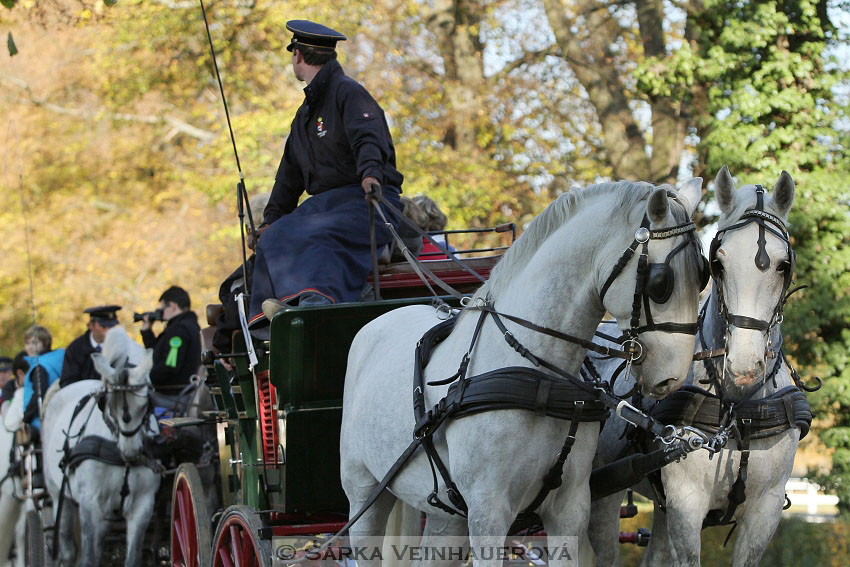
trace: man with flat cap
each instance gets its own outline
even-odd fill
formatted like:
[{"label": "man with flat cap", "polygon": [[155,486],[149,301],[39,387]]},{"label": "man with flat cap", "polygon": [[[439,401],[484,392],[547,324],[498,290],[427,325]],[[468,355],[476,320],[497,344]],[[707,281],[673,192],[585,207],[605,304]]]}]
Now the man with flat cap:
[{"label": "man with flat cap", "polygon": [[122,307],[115,305],[86,308],[83,312],[89,315],[88,330],[82,335],[73,340],[66,349],[60,380],[60,387],[64,387],[75,382],[88,379],[100,379],[100,375],[96,372],[91,358],[91,354],[100,350],[108,329],[118,324],[117,312]]},{"label": "man with flat cap", "polygon": [[[257,247],[249,315],[253,327],[262,324],[265,309],[267,318],[285,305],[316,305],[357,300],[367,280],[371,266],[368,195],[376,184],[383,188],[383,197],[399,209],[403,176],[396,168],[395,151],[383,110],[362,85],[346,75],[336,59],[336,43],[346,39],[344,35],[323,25],[303,20],[292,20],[285,25],[294,34],[287,50],[291,52],[294,76],[305,83],[305,98],[292,123],[270,198],[264,212],[264,223],[257,232],[262,235]],[[391,235],[381,221],[376,223],[377,245],[381,247],[390,242]],[[397,226],[398,219],[385,208],[389,220]],[[298,205],[299,198],[305,191],[311,197]]]}]

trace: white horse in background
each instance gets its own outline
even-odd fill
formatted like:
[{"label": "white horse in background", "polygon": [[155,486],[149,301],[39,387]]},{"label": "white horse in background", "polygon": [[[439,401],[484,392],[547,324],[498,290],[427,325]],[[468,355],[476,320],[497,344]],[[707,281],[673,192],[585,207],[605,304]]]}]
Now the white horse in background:
[{"label": "white horse in background", "polygon": [[[694,179],[677,192],[672,187],[628,182],[601,184],[563,194],[536,218],[495,268],[489,281],[474,296],[472,307],[461,314],[452,333],[435,348],[425,373],[425,381],[441,380],[454,375],[470,346],[480,315],[474,307],[485,301],[495,309],[583,339],[590,339],[606,310],[628,323],[636,290],[638,254],[631,258],[603,296],[603,286],[625,249],[634,243],[647,219],[653,232],[687,224],[699,200],[702,180]],[[387,517],[397,499],[428,514],[424,543],[438,535],[469,536],[473,548],[501,542],[519,513],[532,502],[564,442],[570,422],[515,409],[482,412],[448,422],[432,439],[468,507],[468,519],[439,510],[427,502],[434,482],[426,455],[416,453],[372,506],[351,528],[353,543],[370,536],[383,536]],[[411,440],[415,421],[412,404],[414,353],[417,341],[440,320],[432,306],[414,306],[395,310],[372,321],[358,333],[350,350],[345,384],[341,433],[341,478],[354,516]],[[590,506],[588,482],[600,424],[589,422],[579,424],[572,451],[563,469],[563,485],[549,493],[538,510],[553,545],[566,546],[573,558],[578,554],[575,543],[584,538]],[[649,263],[668,263],[677,280],[669,302],[650,305],[653,321],[696,326],[701,259],[692,231],[648,242]],[[639,334],[646,352],[638,371],[647,395],[662,396],[679,386],[690,367],[695,335],[652,331]],[[492,319],[486,318],[469,358],[468,377],[511,366],[532,367],[532,363],[510,347]],[[586,349],[505,320],[512,336],[538,357],[576,376]],[[447,393],[448,385],[426,387],[426,409],[430,408]],[[445,483],[440,480],[438,495],[447,502]],[[686,253],[667,256],[681,244]],[[648,314],[641,308],[640,325],[646,324]]]},{"label": "white horse in background", "polygon": [[[782,357],[778,355],[782,340],[779,324],[793,265],[793,253],[783,232],[794,198],[794,181],[783,171],[771,194],[763,194],[762,210],[780,221],[781,227],[767,221],[763,242],[760,246],[760,225],[755,222],[743,223],[757,206],[756,186],[750,184],[736,190],[726,166],[716,176],[715,193],[722,212],[718,227],[723,237],[712,249],[714,285],[706,306],[696,347],[696,352],[726,348],[726,358],[714,358],[713,366],[720,383],[703,386],[711,379],[702,360],[694,362],[687,383],[704,387],[728,402],[738,402],[745,398],[757,401],[794,384]],[[656,501],[650,543],[642,558],[642,566],[694,566],[700,564],[700,531],[710,510],[728,511],[730,491],[739,475],[741,451],[733,435],[723,450],[712,458],[702,449],[660,469],[666,502],[662,509],[653,489],[645,479],[636,489]],[[784,503],[784,488],[792,470],[800,432],[795,426],[775,435],[751,441],[745,488],[746,500],[733,511],[738,527],[734,551],[733,567],[756,566],[778,525]],[[593,502],[589,534],[600,565],[620,565],[618,539],[619,511],[624,491]],[[596,467],[613,461],[628,451],[624,422],[611,417],[600,436]],[[634,386],[633,377],[618,378],[617,392],[622,394]],[[609,378],[616,364],[602,361],[595,364]],[[763,330],[753,321],[764,321]],[[721,295],[726,308],[721,310]]]},{"label": "white horse in background", "polygon": [[[82,539],[81,565],[89,567],[99,565],[108,520],[123,516],[127,527],[126,567],[141,566],[144,535],[153,510],[155,495],[160,483],[160,475],[149,466],[143,453],[144,436],[158,433],[156,421],[151,414],[149,373],[152,363],[152,351],[145,352],[120,326],[108,330],[101,353],[92,354],[96,369],[104,380],[85,380],[63,387],[48,403],[42,428],[45,479],[56,513],[60,499],[60,490],[64,487],[64,501],[59,524],[58,537],[60,565],[75,565],[74,523],[79,516]],[[93,459],[84,460],[74,467],[68,467],[69,478],[65,486],[61,466],[66,438],[71,448],[87,436],[98,436],[117,443],[117,450],[125,464],[110,464]],[[75,415],[78,403],[87,398]],[[103,411],[97,406],[100,399]]]},{"label": "white horse in background", "polygon": [[15,567],[24,567],[25,523],[25,511],[32,505],[25,500],[19,476],[10,470],[12,463],[11,455],[13,449],[15,432],[20,428],[23,420],[23,388],[17,388],[13,400],[4,400],[1,414],[3,422],[0,426],[0,482],[0,567],[8,567],[12,564],[8,559],[13,543],[16,549]]}]

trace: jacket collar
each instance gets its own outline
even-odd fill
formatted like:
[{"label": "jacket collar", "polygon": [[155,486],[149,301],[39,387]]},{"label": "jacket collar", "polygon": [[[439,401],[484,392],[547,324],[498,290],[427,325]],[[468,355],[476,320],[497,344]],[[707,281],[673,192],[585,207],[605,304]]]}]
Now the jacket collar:
[{"label": "jacket collar", "polygon": [[326,63],[316,75],[310,83],[304,89],[306,99],[308,104],[312,104],[320,100],[326,91],[330,82],[339,75],[343,74],[343,70],[338,61],[334,59]]},{"label": "jacket collar", "polygon": [[190,321],[193,320],[197,321],[197,316],[192,310],[188,310],[172,317],[168,322],[167,320],[166,326],[169,326],[173,324],[177,325],[182,321],[186,320]]}]

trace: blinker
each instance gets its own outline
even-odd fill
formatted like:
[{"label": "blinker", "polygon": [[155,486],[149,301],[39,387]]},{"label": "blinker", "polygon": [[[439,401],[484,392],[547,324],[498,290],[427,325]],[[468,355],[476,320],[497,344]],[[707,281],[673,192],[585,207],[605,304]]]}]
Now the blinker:
[{"label": "blinker", "polygon": [[666,263],[654,263],[649,265],[649,274],[646,287],[647,293],[652,300],[656,303],[662,304],[668,301],[672,295],[674,284],[674,278],[671,267]]}]

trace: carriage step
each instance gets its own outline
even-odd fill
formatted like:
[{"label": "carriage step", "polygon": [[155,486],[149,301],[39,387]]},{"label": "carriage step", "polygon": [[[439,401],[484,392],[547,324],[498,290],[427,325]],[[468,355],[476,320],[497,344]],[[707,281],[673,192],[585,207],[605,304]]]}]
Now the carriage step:
[{"label": "carriage step", "polygon": [[206,423],[205,419],[190,417],[173,417],[159,420],[159,423],[164,426],[174,428],[198,425]]}]

